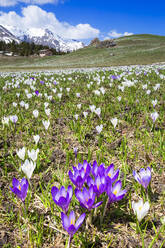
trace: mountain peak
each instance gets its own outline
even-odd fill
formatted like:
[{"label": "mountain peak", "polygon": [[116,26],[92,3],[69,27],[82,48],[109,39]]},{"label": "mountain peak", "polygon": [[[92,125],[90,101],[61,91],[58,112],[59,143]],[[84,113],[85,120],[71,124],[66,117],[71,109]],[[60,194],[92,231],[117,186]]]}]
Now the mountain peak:
[{"label": "mountain peak", "polygon": [[0,26],[0,41],[4,41],[5,43],[9,43],[13,41],[17,42],[15,43],[20,43],[20,40],[15,36],[7,29],[1,25]]},{"label": "mountain peak", "polygon": [[[3,27],[6,31],[6,33],[8,32],[15,37],[19,42],[19,40],[24,41],[31,43],[34,42],[35,44],[47,46],[51,48],[55,48],[58,51],[66,52],[70,51],[70,52],[84,47],[84,45],[82,42],[73,40],[68,40],[61,37],[57,34],[53,32],[47,28],[37,28],[21,29],[17,27],[13,26],[5,26],[5,28]],[[1,28],[1,24],[0,26]],[[1,37],[0,39],[1,41]]]}]

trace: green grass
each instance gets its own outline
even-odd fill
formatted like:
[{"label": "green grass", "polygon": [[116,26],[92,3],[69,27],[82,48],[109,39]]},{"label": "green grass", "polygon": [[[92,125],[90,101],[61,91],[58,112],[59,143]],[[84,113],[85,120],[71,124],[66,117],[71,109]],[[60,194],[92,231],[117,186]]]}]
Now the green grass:
[{"label": "green grass", "polygon": [[[55,56],[43,58],[7,58],[3,57],[0,61],[0,70],[16,70],[23,69],[21,70],[37,69],[42,70],[40,69],[77,68],[100,67],[126,65],[149,64],[161,62],[165,62],[165,36],[149,35],[145,34],[143,35],[135,35],[116,39],[117,46],[112,48],[103,48],[87,47],[76,51],[66,55],[60,56]],[[111,56],[112,52],[115,56]]]}]

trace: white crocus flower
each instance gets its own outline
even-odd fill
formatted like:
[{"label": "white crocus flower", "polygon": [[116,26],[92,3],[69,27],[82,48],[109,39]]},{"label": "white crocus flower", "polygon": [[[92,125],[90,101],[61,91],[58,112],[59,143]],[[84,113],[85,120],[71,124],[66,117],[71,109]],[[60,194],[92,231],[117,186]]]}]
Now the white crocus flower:
[{"label": "white crocus flower", "polygon": [[45,109],[45,112],[47,116],[50,116],[50,109]]},{"label": "white crocus flower", "polygon": [[86,119],[87,116],[88,114],[89,113],[84,111],[83,114]]},{"label": "white crocus flower", "polygon": [[32,94],[30,93],[26,95],[29,100],[32,96]]},{"label": "white crocus flower", "polygon": [[29,104],[27,102],[24,106],[26,110],[29,108]]},{"label": "white crocus flower", "polygon": [[100,134],[103,128],[103,127],[102,123],[101,125],[96,126],[96,131]]},{"label": "white crocus flower", "polygon": [[153,100],[152,101],[153,107],[155,107],[157,103],[157,99]]},{"label": "white crocus flower", "polygon": [[102,86],[100,89],[100,90],[103,95],[105,94],[105,90]]},{"label": "white crocus flower", "polygon": [[39,114],[38,110],[34,110],[33,113],[34,117],[37,118]]},{"label": "white crocus flower", "polygon": [[118,121],[119,120],[115,117],[116,118],[112,118],[111,121],[111,122],[114,127],[115,128],[116,128]]},{"label": "white crocus flower", "polygon": [[96,106],[94,105],[90,105],[89,107],[91,111],[91,112],[95,112]]},{"label": "white crocus flower", "polygon": [[95,113],[100,117],[101,112],[101,108],[97,108],[96,110],[95,108]]},{"label": "white crocus flower", "polygon": [[21,107],[24,107],[25,106],[25,102],[23,101],[21,101],[20,104]]},{"label": "white crocus flower", "polygon": [[156,84],[153,88],[155,91],[159,89],[160,88],[160,84]]},{"label": "white crocus flower", "polygon": [[9,125],[9,123],[10,117],[3,117],[2,120],[2,124],[4,125],[6,125],[4,124]]},{"label": "white crocus flower", "polygon": [[143,85],[142,86],[143,91],[145,89],[147,89],[147,84]]},{"label": "white crocus flower", "polygon": [[117,98],[120,103],[121,100],[121,96],[118,96]]},{"label": "white crocus flower", "polygon": [[100,91],[98,90],[94,90],[95,95],[100,96]]},{"label": "white crocus flower", "polygon": [[154,124],[159,115],[157,112],[152,112],[154,113],[150,113],[152,114],[150,115],[153,121]]},{"label": "white crocus flower", "polygon": [[48,130],[50,123],[49,119],[48,121],[44,120],[46,121],[42,120],[42,122],[46,130]]},{"label": "white crocus flower", "polygon": [[134,212],[137,216],[138,221],[140,222],[147,214],[149,210],[150,206],[148,201],[144,203],[143,202],[142,198],[141,200],[138,201],[140,202],[134,202],[133,200],[132,205],[132,207]]},{"label": "white crocus flower", "polygon": [[38,144],[40,137],[39,135],[34,135],[33,137],[36,144]]},{"label": "white crocus flower", "polygon": [[79,97],[80,97],[80,93],[76,93],[76,96]]},{"label": "white crocus flower", "polygon": [[37,160],[38,152],[39,154],[39,150],[38,147],[35,151],[33,148],[30,152],[30,150],[28,150],[28,155],[31,160],[33,160],[33,162]]},{"label": "white crocus flower", "polygon": [[23,148],[16,151],[18,156],[21,160],[24,160],[25,156],[25,154],[26,148],[24,146]]},{"label": "white crocus flower", "polygon": [[13,106],[16,107],[17,105],[17,103],[15,102],[13,102]]},{"label": "white crocus flower", "polygon": [[17,115],[11,115],[10,118],[10,122],[11,120],[14,124],[15,123],[19,120],[18,119]]},{"label": "white crocus flower", "polygon": [[124,86],[120,86],[119,84],[118,88],[123,92],[125,87]]},{"label": "white crocus flower", "polygon": [[77,121],[79,116],[80,115],[76,114],[74,115],[74,116]]},{"label": "white crocus flower", "polygon": [[53,97],[51,96],[53,95],[51,95],[47,97],[49,101],[50,100],[51,101]]},{"label": "white crocus flower", "polygon": [[81,109],[81,104],[77,104],[77,108],[80,109]]},{"label": "white crocus flower", "polygon": [[56,87],[55,89],[52,89],[53,93],[55,94],[57,91]]},{"label": "white crocus flower", "polygon": [[66,88],[67,92],[69,93],[70,92],[70,88]]},{"label": "white crocus flower", "polygon": [[60,98],[61,100],[62,94],[62,93],[58,93],[57,95],[59,99]]},{"label": "white crocus flower", "polygon": [[22,170],[28,178],[29,179],[30,179],[36,166],[36,163],[32,161],[29,161],[27,158],[24,163],[21,167]]},{"label": "white crocus flower", "polygon": [[152,90],[147,90],[146,93],[148,95],[150,95],[151,91]]},{"label": "white crocus flower", "polygon": [[44,104],[45,108],[47,108],[49,104],[50,103],[46,102]]}]

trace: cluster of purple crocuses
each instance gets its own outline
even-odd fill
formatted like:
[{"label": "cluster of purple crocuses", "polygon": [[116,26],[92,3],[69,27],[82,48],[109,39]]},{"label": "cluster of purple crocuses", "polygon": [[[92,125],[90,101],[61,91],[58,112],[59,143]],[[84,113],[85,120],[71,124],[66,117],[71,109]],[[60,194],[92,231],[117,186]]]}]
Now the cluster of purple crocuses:
[{"label": "cluster of purple crocuses", "polygon": [[[69,177],[72,182],[76,187],[74,191],[75,195],[79,202],[80,206],[88,210],[88,212],[97,207],[101,205],[103,201],[99,201],[101,195],[103,194],[108,197],[107,205],[122,199],[125,195],[127,191],[122,189],[122,184],[120,180],[117,180],[119,175],[119,169],[115,170],[114,168],[114,164],[112,164],[106,168],[104,164],[98,165],[95,160],[92,165],[85,160],[84,160],[82,164],[79,162],[77,167],[73,166],[73,173],[70,169],[69,173]],[[75,222],[75,215],[74,211],[71,211],[69,217],[66,215],[69,209],[69,205],[71,201],[73,194],[73,189],[70,184],[67,189],[63,186],[59,189],[53,185],[51,192],[53,200],[63,211],[61,214],[62,223],[64,228],[69,234],[69,240],[71,240],[74,234],[79,228],[83,222],[87,214],[83,213]],[[12,185],[13,183],[13,188],[10,188],[12,192],[16,194],[20,198],[22,202],[24,202],[27,194],[29,184],[27,179],[23,178],[20,183],[16,178],[13,178]],[[141,168],[139,174],[135,171],[133,171],[133,175],[136,180],[146,189],[150,183],[151,177],[151,170],[148,166],[147,169]],[[105,207],[104,209],[103,218],[105,211]]]},{"label": "cluster of purple crocuses", "polygon": [[[102,204],[102,201],[97,201],[103,193],[107,195],[110,203],[121,200],[124,196],[126,194],[126,190],[121,190],[122,184],[120,180],[116,181],[119,175],[119,169],[114,170],[114,165],[112,164],[106,169],[104,164],[98,165],[95,160],[92,165],[85,160],[82,164],[80,162],[77,167],[73,166],[73,173],[70,169],[69,173],[69,177],[72,182],[75,186],[75,195],[79,202],[80,206],[90,211],[94,208],[96,208]],[[75,225],[75,218],[72,210],[68,218],[66,214],[69,208],[69,205],[71,201],[73,193],[73,189],[70,184],[66,190],[63,185],[59,190],[57,187],[53,186],[51,190],[52,197],[54,201],[63,211],[61,214],[62,221],[64,229],[69,233],[70,237],[76,232],[83,222],[85,218],[85,212],[81,215]]]}]

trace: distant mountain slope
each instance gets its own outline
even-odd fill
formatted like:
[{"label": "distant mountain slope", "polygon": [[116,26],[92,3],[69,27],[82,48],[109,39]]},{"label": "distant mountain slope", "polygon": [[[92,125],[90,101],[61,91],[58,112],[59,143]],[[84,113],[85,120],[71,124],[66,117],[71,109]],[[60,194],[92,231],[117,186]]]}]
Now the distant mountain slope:
[{"label": "distant mountain slope", "polygon": [[82,42],[73,40],[67,40],[62,38],[58,35],[54,33],[48,29],[36,28],[31,28],[24,30],[14,26],[5,26],[6,30],[7,29],[19,39],[19,40],[28,42],[32,43],[33,42],[36,44],[45,46],[49,46],[50,48],[54,48],[58,51],[67,52],[75,51],[76,50],[84,47],[84,45]]},{"label": "distant mountain slope", "polygon": [[5,43],[9,43],[13,41],[17,42],[15,43],[20,43],[20,40],[15,36],[8,30],[1,25],[0,26],[0,41],[4,41]]},{"label": "distant mountain slope", "polygon": [[27,69],[39,68],[37,69],[73,68],[100,67],[126,65],[137,65],[165,62],[165,36],[142,34],[144,35],[134,35],[127,37],[122,37],[114,40],[117,46],[108,48],[85,47],[74,52],[61,56],[57,56],[47,57],[42,59],[38,58],[34,59],[12,58],[9,60],[6,59],[0,60],[0,68],[14,68],[19,70],[20,68]]}]

